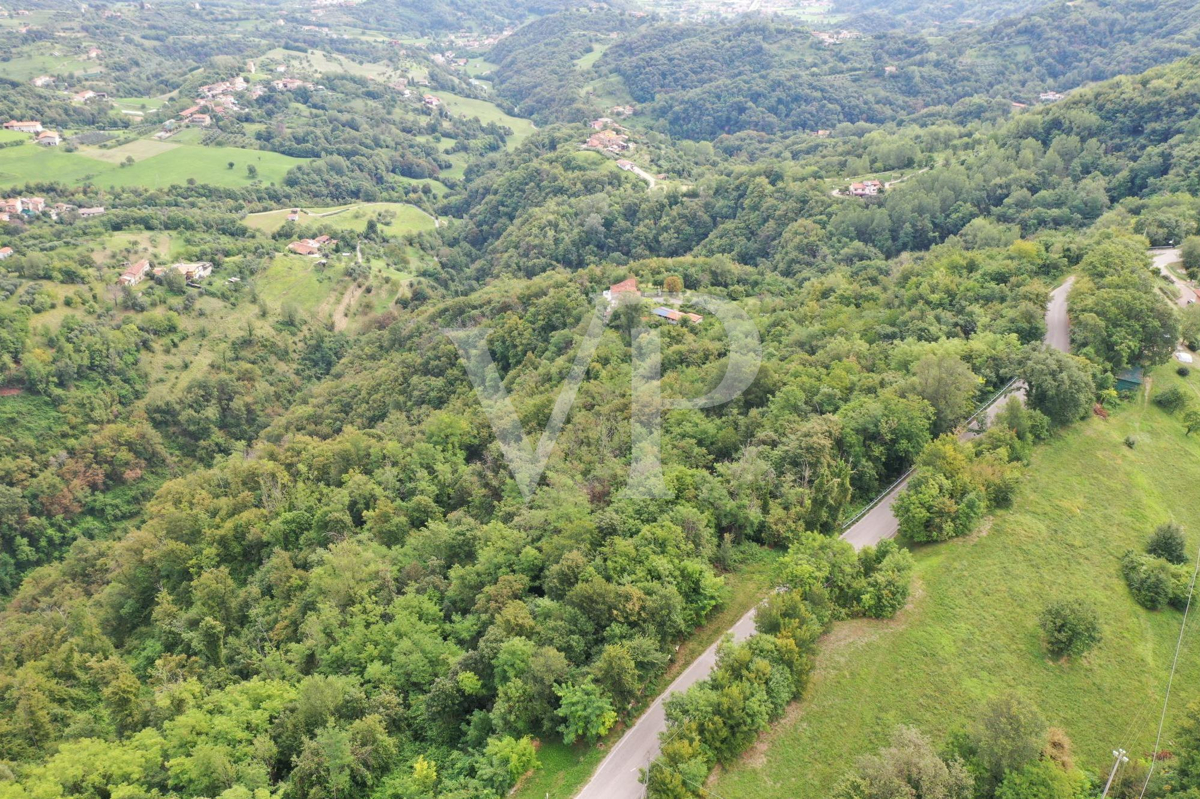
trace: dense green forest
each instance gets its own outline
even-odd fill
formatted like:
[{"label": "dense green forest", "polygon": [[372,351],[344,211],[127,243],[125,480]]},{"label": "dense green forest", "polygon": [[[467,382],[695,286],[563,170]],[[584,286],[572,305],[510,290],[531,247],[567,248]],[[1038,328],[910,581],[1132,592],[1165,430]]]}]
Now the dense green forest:
[{"label": "dense green forest", "polygon": [[[815,37],[808,26],[779,19],[737,19],[716,26],[638,19],[639,27],[631,35],[619,37],[590,70],[600,79],[614,75],[630,98],[643,107],[649,125],[681,138],[710,139],[747,130],[768,134],[829,129],[840,123],[882,123],[937,108],[955,110],[960,103],[981,98],[1032,103],[1047,89],[1065,91],[1090,82],[1171,62],[1194,51],[1200,32],[1200,15],[1193,0],[1133,4],[1108,0],[1083,4],[1060,3],[947,37],[905,31],[868,33],[830,45]],[[526,114],[542,120],[577,118],[577,104],[595,94],[582,89],[589,76],[566,67],[566,62],[587,53],[587,44],[619,21],[599,14],[558,15],[538,23],[537,35],[510,38],[497,47],[497,90]]]},{"label": "dense green forest", "polygon": [[[740,571],[774,551],[778,586],[749,642],[725,648],[711,678],[667,704],[675,738],[646,782],[651,796],[692,796],[714,766],[734,759],[807,688],[821,637],[837,619],[892,617],[910,598],[911,544],[963,536],[1008,502],[1034,447],[1088,415],[1119,407],[1118,373],[1169,361],[1177,340],[1200,342],[1200,319],[1150,266],[1147,246],[1200,244],[1200,69],[1194,1],[997,6],[984,23],[944,38],[923,25],[930,6],[914,3],[906,26],[827,45],[784,17],[695,24],[629,8],[576,9],[560,2],[369,2],[306,9],[219,3],[63,8],[47,2],[0,21],[0,115],[63,134],[53,148],[13,130],[0,139],[0,194],[22,199],[0,230],[0,799],[141,797],[467,799],[505,796],[539,765],[539,746],[587,748],[635,718],[679,665],[677,649],[721,610]],[[702,311],[697,294],[733,302],[756,325],[764,354],[751,386],[725,406],[667,412],[661,443],[668,498],[630,498],[632,354],[642,327],[659,335],[664,395],[700,397],[719,381],[731,359],[726,331],[713,317],[672,326],[638,305],[613,309],[536,494],[522,497],[448,330],[486,325],[488,350],[527,435],[543,431],[605,289],[627,279],[684,310]],[[1066,796],[1001,791],[1008,779],[1077,780],[1013,761],[976,795],[961,774],[989,768],[988,743],[966,734],[944,753],[911,729],[895,745],[945,777],[943,796]],[[911,488],[896,502],[904,539],[854,553],[834,535],[885,487],[915,467]],[[1042,349],[1046,297],[1072,274],[1073,356]],[[1018,378],[1028,385],[1028,406],[1008,405],[992,430],[965,444],[955,436],[981,403]],[[619,162],[585,143],[594,118],[612,113],[633,145]],[[896,753],[883,752],[848,779],[844,797],[901,797],[871,787]],[[1167,772],[1191,786],[1194,729]],[[1013,108],[1049,88],[1077,89],[1046,108]],[[876,175],[887,185],[877,197],[851,197],[848,184]]]}]

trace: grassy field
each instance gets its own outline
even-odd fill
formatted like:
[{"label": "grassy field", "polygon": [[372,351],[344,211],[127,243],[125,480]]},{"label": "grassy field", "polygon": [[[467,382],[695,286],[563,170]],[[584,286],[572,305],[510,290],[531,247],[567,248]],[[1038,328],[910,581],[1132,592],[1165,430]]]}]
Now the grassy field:
[{"label": "grassy field", "polygon": [[[252,164],[258,169],[258,179],[266,184],[279,183],[287,171],[304,160],[271,152],[238,148],[182,145],[177,143],[140,140],[114,149],[86,148],[77,153],[70,153],[61,148],[45,148],[33,144],[0,149],[0,187],[24,184],[29,181],[51,180],[77,184],[90,181],[102,186],[145,186],[151,188],[164,188],[174,184],[184,184],[191,177],[198,182],[227,187],[245,186],[252,182],[246,168]],[[119,163],[131,154],[136,163],[122,168]],[[230,161],[236,165],[232,170],[227,167]]]},{"label": "grassy field", "polygon": [[44,74],[64,74],[72,72],[80,73],[97,72],[103,69],[94,61],[89,61],[70,56],[39,55],[31,54],[16,57],[0,63],[0,77],[22,82],[27,81]]},{"label": "grassy field", "polygon": [[139,139],[123,145],[111,148],[93,147],[82,147],[77,151],[82,155],[109,163],[120,164],[128,157],[132,157],[136,162],[157,156],[175,149],[181,145],[176,143],[151,139]]},{"label": "grassy field", "polygon": [[265,54],[262,58],[287,63],[291,67],[300,71],[310,72],[318,76],[331,73],[345,73],[368,78],[382,80],[393,76],[393,69],[386,64],[374,63],[358,63],[348,58],[315,50],[302,54],[280,48],[276,48]]},{"label": "grassy field", "polygon": [[462,97],[448,92],[438,91],[437,95],[441,100],[449,113],[466,117],[478,117],[483,123],[492,122],[508,127],[514,132],[508,139],[509,147],[518,145],[537,129],[530,120],[509,115],[493,103],[483,100]]},{"label": "grassy field", "polygon": [[118,98],[111,100],[113,106],[119,110],[146,113],[152,112],[163,106],[166,102],[161,98],[138,97],[134,98]]},{"label": "grassy field", "polygon": [[307,313],[315,311],[329,295],[340,270],[334,268],[322,272],[318,270],[313,259],[292,255],[278,255],[268,269],[256,278],[259,296],[273,307],[288,305],[294,306],[299,310]]},{"label": "grassy field", "polygon": [[610,44],[593,44],[590,52],[576,60],[574,63],[577,69],[585,70],[592,68],[608,48]]},{"label": "grassy field", "polygon": [[[315,224],[320,223],[358,232],[364,230],[369,219],[377,217],[381,212],[392,220],[380,226],[386,232],[395,235],[434,229],[434,219],[417,207],[403,203],[380,202],[325,208],[300,208],[298,224]],[[245,221],[248,226],[271,233],[284,225],[292,209],[284,209],[247,215]]]},{"label": "grassy field", "polygon": [[[1004,692],[1018,692],[1038,705],[1049,722],[1068,732],[1081,765],[1095,772],[1106,768],[1117,745],[1140,757],[1150,751],[1181,617],[1177,611],[1148,612],[1134,603],[1119,573],[1119,557],[1128,548],[1141,548],[1153,527],[1173,517],[1185,526],[1192,549],[1200,542],[1200,511],[1191,495],[1200,478],[1200,436],[1187,438],[1181,423],[1139,396],[1106,421],[1092,419],[1038,449],[1010,510],[999,513],[971,539],[916,549],[916,587],[911,605],[891,622],[854,621],[838,625],[824,641],[814,682],[807,696],[733,768],[717,776],[713,791],[725,798],[779,799],[826,795],[856,758],[881,746],[898,723],[914,725],[938,738],[974,719],[985,701]],[[1051,663],[1043,652],[1036,618],[1049,598],[1083,598],[1098,608],[1105,640],[1077,662]],[[1174,686],[1168,732],[1186,704],[1200,697],[1200,640],[1189,632]],[[1199,378],[1181,379],[1168,365],[1153,372],[1153,391],[1182,383],[1200,399]],[[1137,439],[1133,450],[1123,443],[1128,435]]]},{"label": "grassy field", "polygon": [[32,181],[55,181],[71,184],[78,184],[92,180],[116,167],[76,153],[67,153],[61,148],[48,148],[29,143],[24,145],[0,149],[0,186],[20,185]]},{"label": "grassy field", "polygon": [[[272,152],[228,147],[211,147],[182,145],[154,157],[139,161],[127,168],[119,168],[104,175],[97,183],[110,186],[144,186],[152,188],[163,188],[176,184],[184,184],[190,177],[201,183],[227,187],[238,187],[248,185],[252,182],[246,167],[253,164],[257,170],[257,179],[265,184],[280,183],[287,172],[304,160]],[[236,165],[232,170],[228,168],[229,161]]]},{"label": "grassy field", "polygon": [[[679,647],[665,675],[647,693],[648,699],[653,699],[687,666],[768,593],[774,584],[774,565],[778,556],[775,552],[747,548],[743,550],[748,561],[726,576],[725,601],[705,625],[700,628]],[[557,739],[542,743],[537,754],[542,767],[531,774],[511,794],[512,799],[570,799],[584,784],[604,757],[608,748],[620,738],[623,728],[613,730],[601,746],[591,747],[581,744],[567,746]]]}]

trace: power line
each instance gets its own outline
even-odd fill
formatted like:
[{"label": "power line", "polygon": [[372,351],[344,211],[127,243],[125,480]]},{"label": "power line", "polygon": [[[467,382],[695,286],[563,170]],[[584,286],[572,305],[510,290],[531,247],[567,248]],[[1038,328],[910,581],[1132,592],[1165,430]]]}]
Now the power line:
[{"label": "power line", "polygon": [[1189,586],[1188,596],[1184,611],[1164,698],[1163,706],[1150,764],[1145,782],[1138,798],[1143,799],[1148,787],[1158,760],[1159,749],[1167,713],[1173,680],[1176,670],[1197,578],[1200,573],[1200,551],[1198,551],[1196,565]]}]

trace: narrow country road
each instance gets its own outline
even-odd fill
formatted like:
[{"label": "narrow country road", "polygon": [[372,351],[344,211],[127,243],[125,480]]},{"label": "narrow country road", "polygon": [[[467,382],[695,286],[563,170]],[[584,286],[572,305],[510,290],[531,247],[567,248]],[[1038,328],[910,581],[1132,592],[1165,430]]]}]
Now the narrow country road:
[{"label": "narrow country road", "polygon": [[1180,290],[1180,295],[1176,302],[1180,307],[1186,307],[1197,299],[1198,294],[1187,281],[1180,279],[1168,268],[1170,264],[1177,263],[1181,260],[1180,249],[1174,249],[1156,250],[1151,252],[1154,265],[1164,277],[1168,278]]},{"label": "narrow country road", "polygon": [[[644,795],[644,787],[640,782],[640,773],[659,755],[659,736],[666,728],[664,701],[670,696],[686,689],[708,676],[716,662],[719,641],[711,646],[681,673],[614,745],[576,799],[636,799]],[[898,523],[891,509],[898,494],[909,482],[906,474],[877,504],[844,532],[842,537],[858,550],[895,536],[898,531]],[[1067,314],[1067,297],[1074,280],[1072,276],[1051,293],[1046,313],[1047,332],[1045,340],[1048,345],[1063,351],[1069,351],[1069,322]],[[728,632],[735,641],[741,641],[753,634],[755,609],[750,609]],[[1023,396],[1025,388],[1018,386],[986,409],[986,418],[990,421],[1003,405],[1003,399],[1015,395]],[[969,431],[962,434],[965,440],[976,435]]]}]

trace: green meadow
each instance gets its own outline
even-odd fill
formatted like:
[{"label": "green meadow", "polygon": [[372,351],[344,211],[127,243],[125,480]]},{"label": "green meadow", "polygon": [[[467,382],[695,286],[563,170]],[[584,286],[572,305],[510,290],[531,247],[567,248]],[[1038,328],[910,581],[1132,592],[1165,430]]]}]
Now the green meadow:
[{"label": "green meadow", "polygon": [[579,69],[584,70],[592,68],[608,48],[609,44],[593,44],[591,50],[583,56],[575,60],[574,65]]},{"label": "green meadow", "polygon": [[[301,208],[298,221],[299,225],[320,224],[357,232],[363,231],[370,219],[383,217],[386,221],[380,223],[382,229],[391,235],[396,235],[434,229],[435,223],[431,216],[417,207],[404,203],[380,202],[324,208]],[[244,221],[248,226],[272,234],[285,224],[292,209],[287,208],[248,215]]]},{"label": "green meadow", "polygon": [[[266,184],[279,183],[288,171],[304,160],[266,151],[224,147],[212,147],[146,140],[140,140],[111,150],[90,147],[72,154],[63,148],[45,148],[32,144],[0,149],[0,186],[21,185],[30,181],[58,181],[77,184],[88,182],[107,187],[139,186],[163,188],[193,179],[198,183],[227,187],[245,186],[253,182],[246,168],[253,164],[257,170],[257,180]],[[135,160],[129,167],[120,165],[128,155]]]},{"label": "green meadow", "polygon": [[302,72],[307,71],[317,75],[333,73],[345,73],[373,79],[387,79],[394,71],[389,65],[369,62],[360,63],[343,56],[329,54],[319,50],[313,50],[306,53],[299,53],[281,48],[277,48],[267,52],[262,59],[288,63],[289,67]]},{"label": "green meadow", "polygon": [[509,115],[493,103],[483,100],[462,97],[449,92],[437,91],[436,96],[440,98],[449,113],[466,117],[478,117],[483,123],[493,122],[507,127],[514,132],[508,139],[509,146],[517,146],[537,129],[530,120]]},{"label": "green meadow", "polygon": [[[1200,510],[1192,494],[1200,479],[1200,436],[1186,437],[1182,422],[1138,396],[1107,420],[1089,419],[1038,448],[1011,509],[999,512],[969,539],[916,548],[916,582],[911,603],[894,621],[849,621],[836,626],[823,643],[814,680],[806,696],[735,765],[716,776],[712,790],[725,799],[783,799],[827,795],[857,758],[883,745],[897,724],[915,725],[937,739],[974,719],[986,701],[1005,692],[1020,693],[1039,707],[1049,723],[1067,731],[1080,764],[1095,773],[1107,768],[1115,746],[1141,757],[1152,749],[1164,690],[1182,617],[1176,610],[1147,611],[1134,602],[1119,573],[1119,558],[1128,548],[1141,549],[1153,527],[1172,518],[1184,525],[1192,551],[1200,542]],[[1055,663],[1044,654],[1037,618],[1050,598],[1080,598],[1094,605],[1102,619],[1103,642],[1083,658]],[[1200,643],[1193,632],[1185,641],[1167,723],[1168,736],[1186,704],[1200,698]],[[1198,376],[1182,379],[1167,365],[1154,371],[1152,393],[1181,384],[1200,399]]]},{"label": "green meadow", "polygon": [[81,59],[74,56],[62,56],[30,54],[18,56],[0,63],[0,77],[23,82],[45,74],[53,75],[74,72],[78,74],[87,74],[103,71],[97,62]]}]

